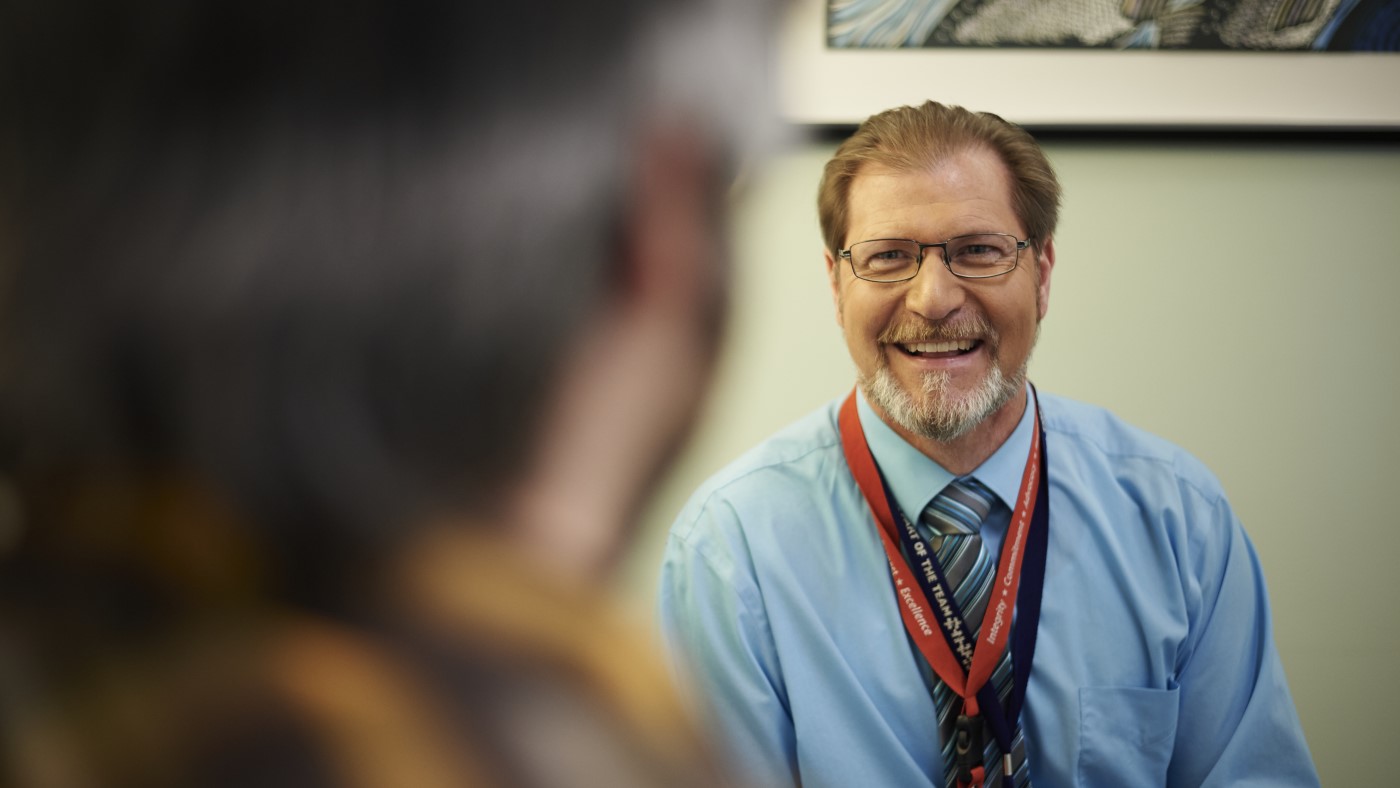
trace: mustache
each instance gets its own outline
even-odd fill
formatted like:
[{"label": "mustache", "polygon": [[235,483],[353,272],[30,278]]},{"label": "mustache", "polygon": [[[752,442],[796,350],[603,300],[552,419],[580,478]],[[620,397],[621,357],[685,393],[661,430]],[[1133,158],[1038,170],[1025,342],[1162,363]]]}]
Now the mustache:
[{"label": "mustache", "polygon": [[877,338],[882,344],[904,344],[920,342],[933,342],[981,339],[995,347],[999,338],[991,323],[979,313],[938,321],[932,321],[917,317],[910,317],[886,327]]}]

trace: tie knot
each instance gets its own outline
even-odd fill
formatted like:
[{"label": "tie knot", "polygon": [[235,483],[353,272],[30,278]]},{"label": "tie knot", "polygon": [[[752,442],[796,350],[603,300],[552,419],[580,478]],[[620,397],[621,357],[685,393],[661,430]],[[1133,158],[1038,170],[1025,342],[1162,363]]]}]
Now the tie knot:
[{"label": "tie knot", "polygon": [[996,495],[974,477],[955,480],[945,487],[926,507],[923,514],[925,522],[937,533],[946,535],[977,533],[990,511]]}]

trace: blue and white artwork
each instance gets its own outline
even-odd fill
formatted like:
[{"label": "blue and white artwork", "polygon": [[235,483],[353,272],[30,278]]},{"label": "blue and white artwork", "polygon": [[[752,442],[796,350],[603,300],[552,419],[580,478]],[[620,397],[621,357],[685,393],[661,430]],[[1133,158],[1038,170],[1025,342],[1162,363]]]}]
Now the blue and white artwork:
[{"label": "blue and white artwork", "polygon": [[1033,47],[1134,49],[1355,52],[1359,51],[1400,52],[1400,0],[827,0],[827,43],[833,48]]}]

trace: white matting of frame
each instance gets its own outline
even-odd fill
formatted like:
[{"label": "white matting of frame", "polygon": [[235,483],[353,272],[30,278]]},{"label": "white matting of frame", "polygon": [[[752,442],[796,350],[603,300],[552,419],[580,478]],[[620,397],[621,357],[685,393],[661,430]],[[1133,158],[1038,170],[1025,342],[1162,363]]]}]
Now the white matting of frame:
[{"label": "white matting of frame", "polygon": [[800,124],[847,125],[890,107],[932,99],[996,113],[1020,124],[1045,127],[1161,127],[1400,130],[1400,53],[1132,51],[1068,49],[830,49],[826,47],[825,0],[794,0],[779,48],[779,79],[781,108],[786,119]]}]

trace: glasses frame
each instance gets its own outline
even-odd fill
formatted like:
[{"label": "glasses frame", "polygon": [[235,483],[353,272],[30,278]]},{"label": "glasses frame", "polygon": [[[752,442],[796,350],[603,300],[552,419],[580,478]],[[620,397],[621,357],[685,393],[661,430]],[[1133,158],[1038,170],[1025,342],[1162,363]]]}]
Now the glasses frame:
[{"label": "glasses frame", "polygon": [[[853,275],[859,279],[876,283],[897,283],[912,280],[921,272],[925,256],[925,250],[929,248],[940,248],[940,259],[949,272],[958,278],[969,279],[988,279],[1006,275],[1019,268],[1019,254],[1030,245],[1030,239],[1019,239],[1008,233],[972,233],[949,238],[942,242],[932,243],[924,243],[913,239],[897,238],[886,238],[866,239],[854,243],[849,247],[838,251],[838,256],[848,262]],[[979,275],[962,274],[953,270],[948,259],[947,248],[949,244],[962,239],[979,236],[1000,236],[1016,240],[1015,253],[1012,266],[1006,270],[991,274]],[[862,276],[856,271],[851,250],[854,246],[864,243],[881,241],[900,241],[916,245],[918,249],[914,272],[907,277],[892,280],[870,279]]]}]

